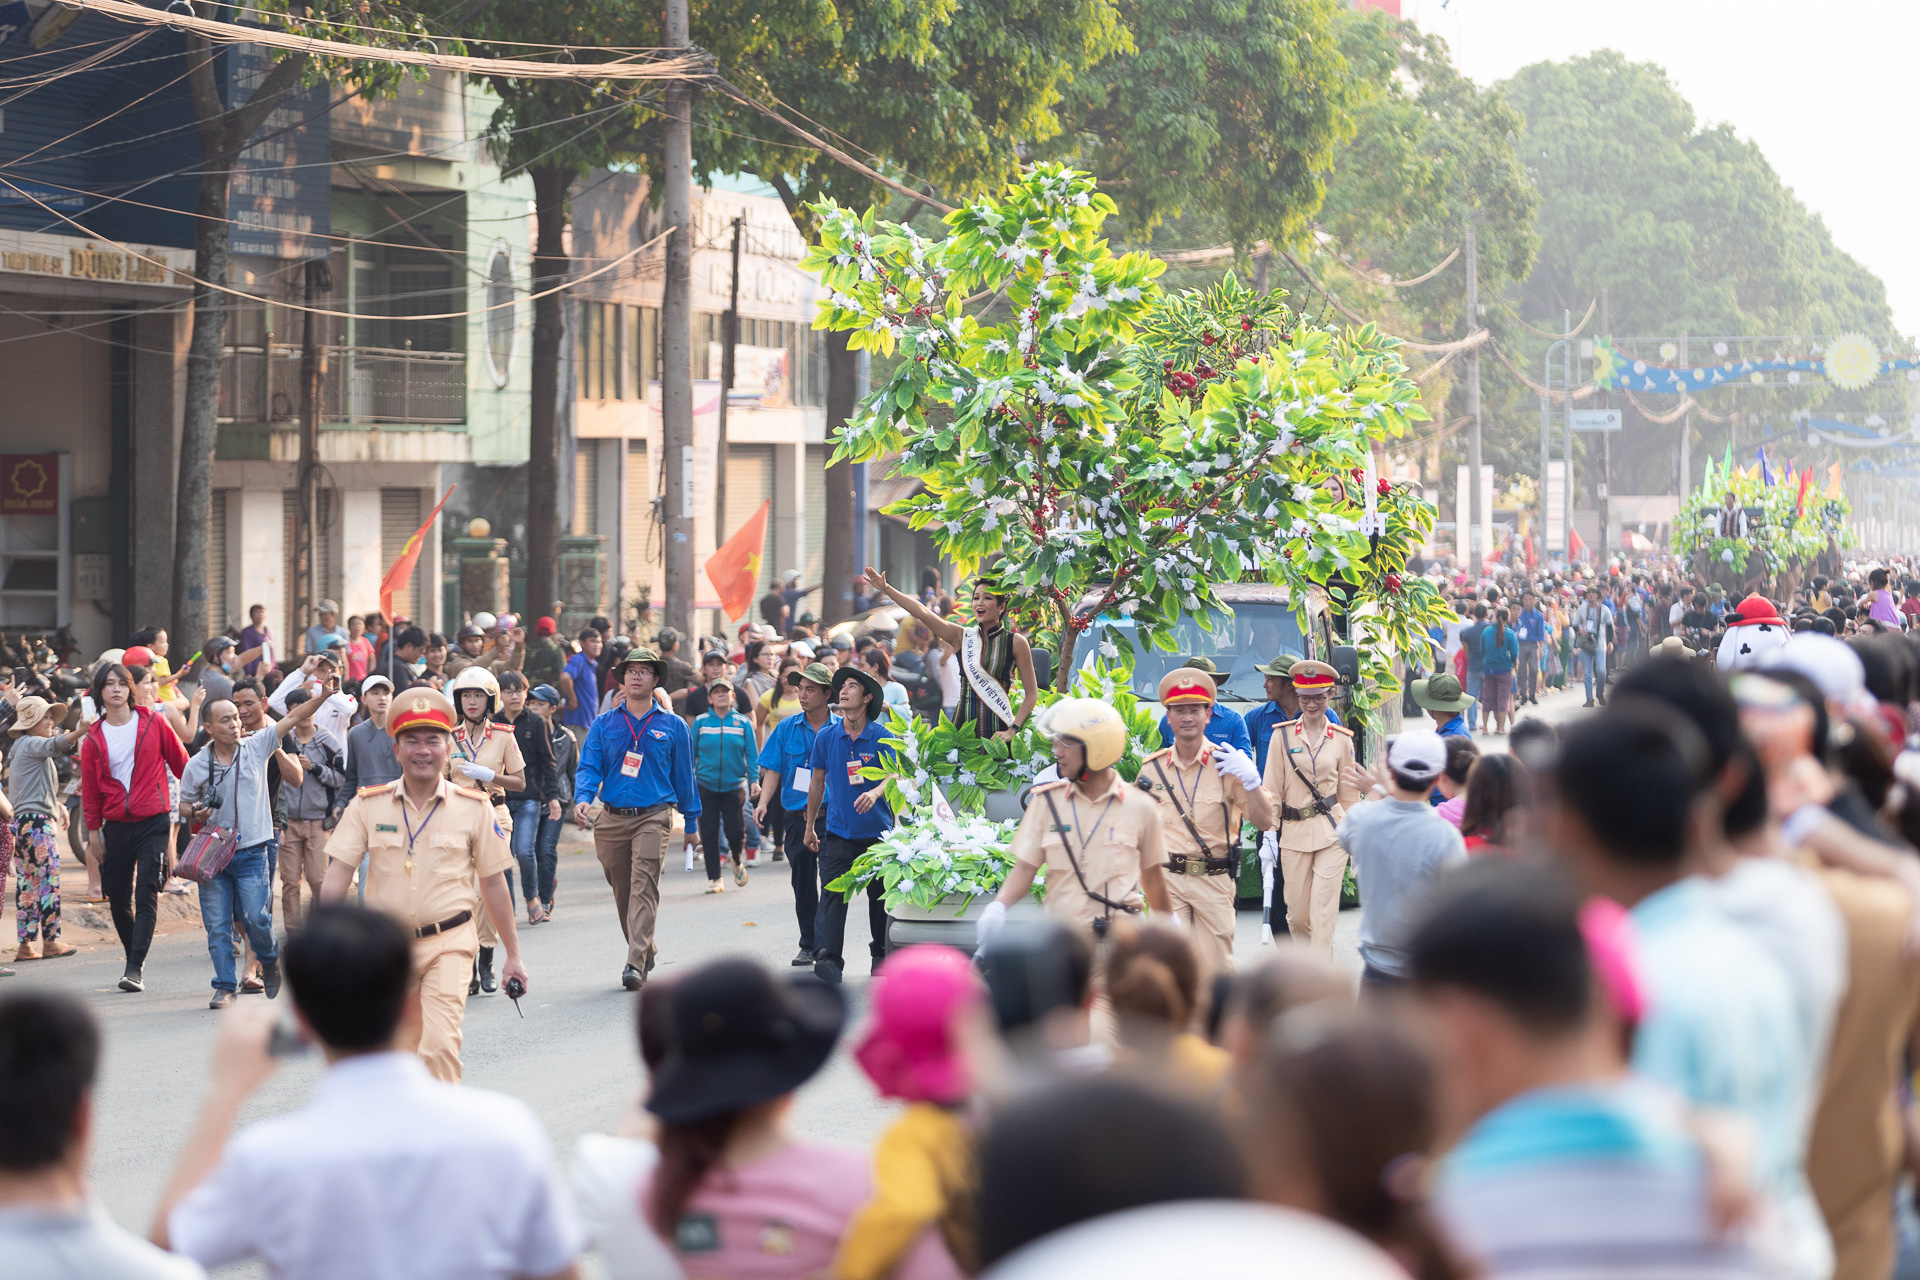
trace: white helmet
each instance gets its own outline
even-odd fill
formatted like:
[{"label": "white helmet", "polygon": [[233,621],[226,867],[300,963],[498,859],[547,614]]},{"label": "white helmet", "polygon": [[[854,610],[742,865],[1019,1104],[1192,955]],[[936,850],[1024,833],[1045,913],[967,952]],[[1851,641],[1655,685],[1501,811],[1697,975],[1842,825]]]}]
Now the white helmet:
[{"label": "white helmet", "polygon": [[1083,773],[1097,772],[1112,767],[1125,755],[1129,737],[1127,728],[1118,711],[1107,703],[1091,698],[1072,698],[1058,701],[1050,707],[1045,729],[1050,735],[1074,740],[1082,745],[1085,756]]},{"label": "white helmet", "polygon": [[492,631],[496,627],[497,621],[496,617],[492,612],[482,611],[474,614],[471,619],[472,624],[479,627],[483,633]]},{"label": "white helmet", "polygon": [[464,712],[461,707],[461,692],[468,689],[479,689],[487,694],[489,701],[487,711],[489,716],[498,712],[500,704],[500,692],[497,680],[489,670],[476,664],[467,667],[460,671],[446,687],[446,695],[453,703],[457,715],[464,719]]}]

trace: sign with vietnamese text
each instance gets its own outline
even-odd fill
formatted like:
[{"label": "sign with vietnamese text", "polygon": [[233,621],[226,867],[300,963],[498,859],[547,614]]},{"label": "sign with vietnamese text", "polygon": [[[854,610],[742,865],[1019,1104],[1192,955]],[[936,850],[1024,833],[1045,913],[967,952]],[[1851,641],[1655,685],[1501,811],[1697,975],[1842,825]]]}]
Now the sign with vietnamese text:
[{"label": "sign with vietnamese text", "polygon": [[1617,432],[1622,430],[1622,411],[1618,409],[1576,409],[1571,412],[1571,425],[1573,430],[1579,432]]},{"label": "sign with vietnamese text", "polygon": [[0,515],[29,515],[58,516],[60,456],[55,453],[0,455]]}]

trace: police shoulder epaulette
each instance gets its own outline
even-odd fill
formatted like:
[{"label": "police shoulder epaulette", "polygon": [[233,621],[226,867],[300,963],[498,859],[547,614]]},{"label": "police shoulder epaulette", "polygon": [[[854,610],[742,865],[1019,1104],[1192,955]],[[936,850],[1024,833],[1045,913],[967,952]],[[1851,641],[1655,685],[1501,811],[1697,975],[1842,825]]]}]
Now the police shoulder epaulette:
[{"label": "police shoulder epaulette", "polygon": [[1349,728],[1343,725],[1335,724],[1328,722],[1327,728],[1332,731],[1350,737],[1354,736],[1353,731]]},{"label": "police shoulder epaulette", "polygon": [[386,793],[398,785],[398,779],[387,783],[364,786],[359,788],[355,795],[361,797]]},{"label": "police shoulder epaulette", "polygon": [[1032,789],[1032,795],[1055,790],[1071,785],[1068,779],[1055,779],[1047,782],[1036,784]]},{"label": "police shoulder epaulette", "polygon": [[470,787],[456,784],[451,788],[454,793],[470,798],[488,802],[489,797],[485,791]]},{"label": "police shoulder epaulette", "polygon": [[1149,754],[1142,759],[1143,764],[1171,755],[1172,747],[1164,747]]}]

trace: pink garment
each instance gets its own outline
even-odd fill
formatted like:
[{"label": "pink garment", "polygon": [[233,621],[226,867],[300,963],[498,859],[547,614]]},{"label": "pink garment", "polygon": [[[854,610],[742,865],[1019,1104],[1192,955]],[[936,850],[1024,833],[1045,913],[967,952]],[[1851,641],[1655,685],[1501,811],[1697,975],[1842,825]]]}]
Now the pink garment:
[{"label": "pink garment", "polygon": [[374,656],[374,647],[364,634],[360,637],[350,640],[347,646],[347,679],[355,681],[364,679]]},{"label": "pink garment", "polygon": [[1463,791],[1451,799],[1446,800],[1436,807],[1436,812],[1457,829],[1461,826],[1466,798],[1465,792]]},{"label": "pink garment", "polygon": [[1869,593],[1870,606],[1869,616],[1875,620],[1892,624],[1898,626],[1901,622],[1901,616],[1895,604],[1891,590],[1881,589]]},{"label": "pink garment", "polygon": [[[826,1274],[851,1217],[871,1198],[873,1160],[865,1150],[796,1142],[748,1166],[712,1173],[688,1203],[676,1241],[669,1241],[688,1276],[701,1280],[801,1280]],[[892,1280],[960,1280],[961,1274],[935,1229],[928,1229],[893,1274]],[[644,1214],[652,1192],[651,1173],[638,1188]]]}]

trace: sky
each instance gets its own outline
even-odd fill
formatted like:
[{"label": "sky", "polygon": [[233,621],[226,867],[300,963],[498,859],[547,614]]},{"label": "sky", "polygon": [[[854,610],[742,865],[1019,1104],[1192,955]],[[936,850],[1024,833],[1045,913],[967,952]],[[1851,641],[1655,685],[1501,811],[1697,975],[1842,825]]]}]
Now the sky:
[{"label": "sky", "polygon": [[1616,48],[1632,61],[1659,64],[1704,124],[1727,123],[1758,146],[1783,181],[1810,210],[1822,217],[1838,246],[1883,279],[1900,333],[1920,332],[1920,175],[1902,142],[1914,128],[1917,106],[1915,62],[1920,55],[1920,0],[1509,0],[1403,0],[1403,14],[1447,39],[1462,70],[1478,83],[1493,84],[1534,61],[1563,60],[1602,48]]}]

